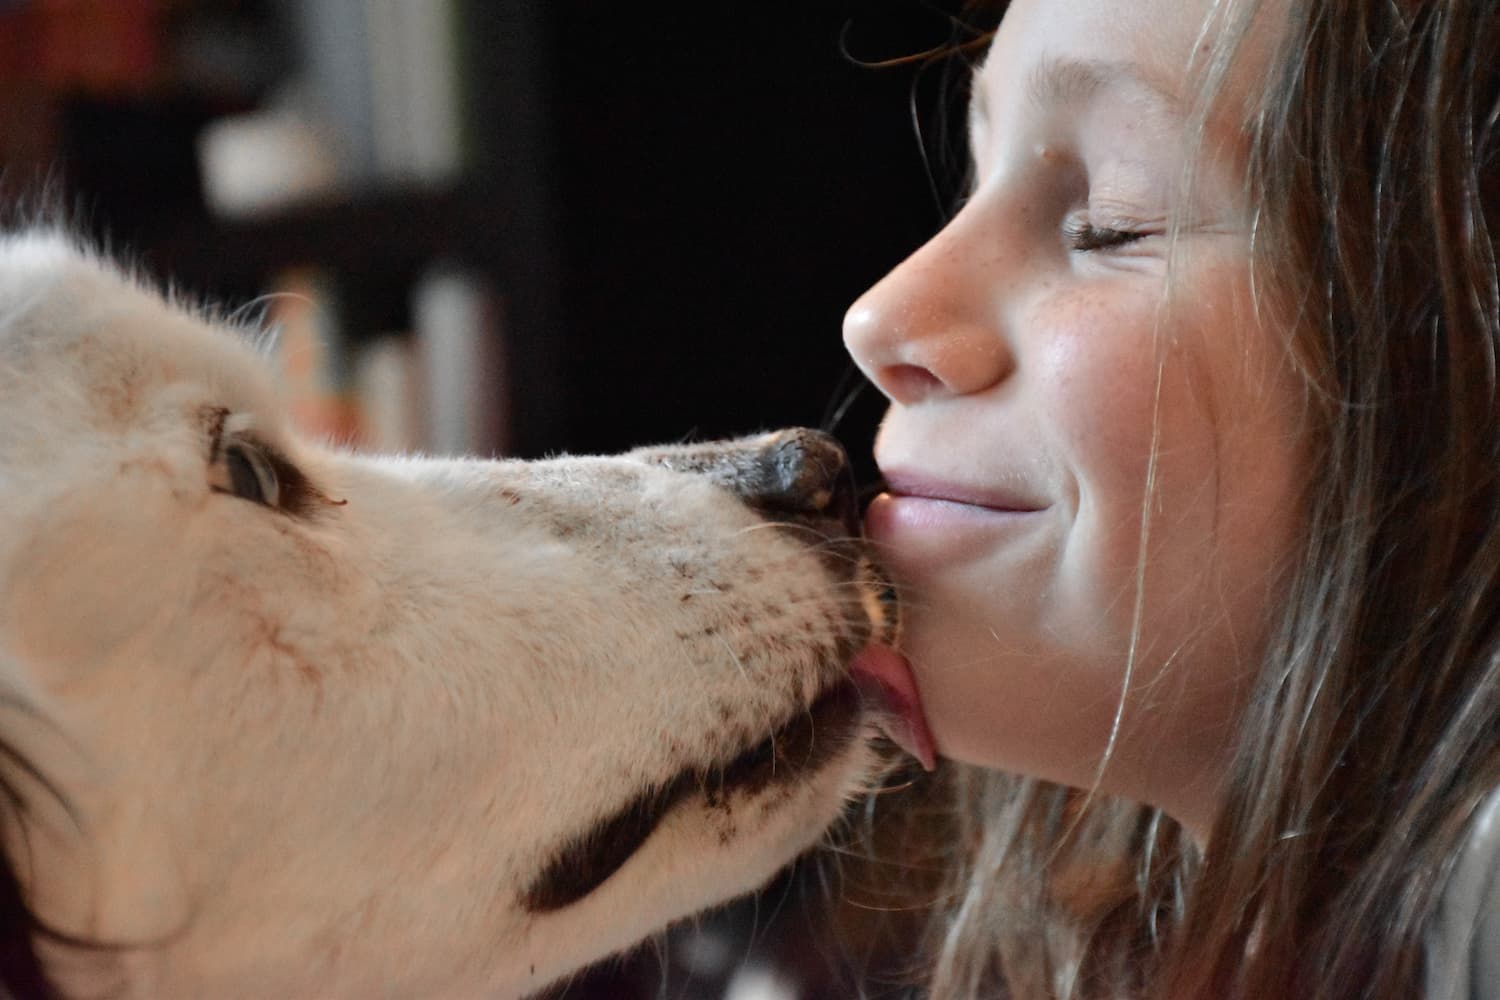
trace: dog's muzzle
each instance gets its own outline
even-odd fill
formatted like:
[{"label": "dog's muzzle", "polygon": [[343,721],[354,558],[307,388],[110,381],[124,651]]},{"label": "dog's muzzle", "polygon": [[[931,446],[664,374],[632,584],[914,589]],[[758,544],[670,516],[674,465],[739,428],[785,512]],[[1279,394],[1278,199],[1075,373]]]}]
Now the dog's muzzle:
[{"label": "dog's muzzle", "polygon": [[[787,719],[767,732],[765,739],[725,760],[686,766],[679,774],[648,789],[603,820],[569,840],[522,893],[522,905],[534,915],[560,910],[588,896],[618,870],[652,834],[665,815],[683,800],[699,794],[717,802],[734,793],[759,794],[772,785],[791,785],[816,772],[857,737],[865,711],[869,687],[846,674],[830,681],[807,706],[790,710]],[[769,523],[785,526],[821,557],[837,580],[857,582],[869,631],[855,641],[873,650],[892,641],[896,623],[894,589],[869,556],[860,534],[860,514],[852,471],[844,448],[828,434],[806,429],[792,429],[750,438],[710,444],[639,449],[630,458],[705,478],[732,493]],[[858,647],[842,651],[846,660],[854,658]]]},{"label": "dog's muzzle", "polygon": [[632,453],[639,459],[677,471],[701,475],[738,496],[748,507],[772,523],[784,525],[814,542],[833,572],[858,581],[872,628],[872,641],[893,642],[897,626],[896,590],[861,538],[861,515],[853,470],[843,446],[829,434],[808,428],[791,428],[748,438],[704,444],[649,448]]}]

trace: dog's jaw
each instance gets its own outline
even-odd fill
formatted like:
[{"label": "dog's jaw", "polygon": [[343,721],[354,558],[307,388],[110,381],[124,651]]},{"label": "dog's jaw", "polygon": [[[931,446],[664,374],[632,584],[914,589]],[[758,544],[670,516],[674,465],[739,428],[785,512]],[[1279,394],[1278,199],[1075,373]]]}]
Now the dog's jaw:
[{"label": "dog's jaw", "polygon": [[[877,762],[870,747],[862,741],[806,783],[788,792],[786,799],[774,803],[753,797],[714,807],[693,801],[665,820],[656,834],[599,892],[563,910],[538,916],[526,923],[514,954],[507,955],[502,973],[492,984],[498,995],[527,995],[577,967],[576,941],[596,942],[606,954],[625,949],[670,921],[704,909],[704,889],[718,902],[759,889],[791,860],[814,846],[838,817],[849,795],[862,790]],[[734,828],[742,816],[747,824],[743,834]]]}]

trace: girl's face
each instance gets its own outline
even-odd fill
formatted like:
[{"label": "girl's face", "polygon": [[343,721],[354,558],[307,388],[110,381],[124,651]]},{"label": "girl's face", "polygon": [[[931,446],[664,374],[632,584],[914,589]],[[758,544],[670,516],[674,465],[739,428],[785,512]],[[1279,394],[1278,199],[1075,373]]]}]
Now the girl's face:
[{"label": "girl's face", "polygon": [[947,227],[853,305],[846,319],[845,340],[853,358],[891,401],[875,450],[890,489],[870,507],[867,525],[906,592],[904,642],[940,753],[956,759],[1082,786],[1093,785],[1109,747],[1102,788],[1159,805],[1191,825],[1207,829],[1234,717],[1265,640],[1279,573],[1295,545],[1300,514],[1302,391],[1292,367],[1288,333],[1252,304],[1243,140],[1244,102],[1264,46],[1252,46],[1207,125],[1191,185],[1183,185],[1192,100],[1188,72],[1208,0],[1019,0],[1013,3],[974,82],[970,132],[976,179],[971,196]]}]

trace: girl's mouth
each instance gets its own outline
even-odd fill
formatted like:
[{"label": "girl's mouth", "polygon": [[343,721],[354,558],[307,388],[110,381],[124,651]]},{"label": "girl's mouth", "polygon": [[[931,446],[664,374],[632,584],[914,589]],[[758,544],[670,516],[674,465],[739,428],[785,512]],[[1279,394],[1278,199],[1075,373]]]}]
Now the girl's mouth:
[{"label": "girl's mouth", "polygon": [[986,546],[995,535],[1037,523],[1037,516],[1047,511],[1049,505],[1018,489],[978,485],[900,471],[887,471],[886,491],[875,497],[866,510],[865,535],[876,544],[890,546],[895,552],[886,554],[901,563],[901,554],[922,552],[940,561],[966,557]]},{"label": "girl's mouth", "polygon": [[1003,514],[1034,513],[1043,509],[1048,505],[1021,489],[1005,485],[977,484],[901,469],[885,470],[886,496],[896,500],[947,505]]}]

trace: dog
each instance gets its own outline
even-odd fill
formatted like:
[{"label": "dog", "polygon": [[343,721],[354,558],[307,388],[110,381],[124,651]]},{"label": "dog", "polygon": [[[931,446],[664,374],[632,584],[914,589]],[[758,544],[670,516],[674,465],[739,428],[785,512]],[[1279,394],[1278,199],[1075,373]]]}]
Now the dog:
[{"label": "dog", "polygon": [[756,888],[816,842],[890,757],[874,745],[904,679],[856,683],[847,669],[864,649],[889,647],[896,626],[891,589],[861,543],[843,451],[816,431],[787,431],[724,444],[649,448],[614,457],[564,457],[534,462],[361,455],[300,438],[288,424],[255,334],[161,291],[59,232],[35,230],[0,236],[0,779],[0,837],[11,917],[5,970],[14,993],[38,976],[59,993],[132,997],[514,997],[527,995],[700,909]]}]

